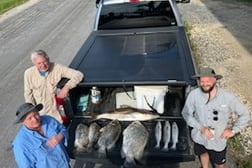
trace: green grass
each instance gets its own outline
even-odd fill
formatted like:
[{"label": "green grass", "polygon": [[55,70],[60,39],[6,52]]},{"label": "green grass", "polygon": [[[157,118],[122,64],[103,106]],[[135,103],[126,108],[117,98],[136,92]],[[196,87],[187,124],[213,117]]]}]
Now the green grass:
[{"label": "green grass", "polygon": [[228,145],[231,150],[231,154],[233,155],[237,162],[237,168],[252,168],[252,157],[250,156],[245,155],[245,151],[243,150],[245,150],[241,143],[240,142],[240,137],[241,139],[240,135],[236,135],[236,136],[232,138],[228,141]]},{"label": "green grass", "polygon": [[195,62],[195,66],[199,67],[198,66],[202,63],[201,57],[197,48],[195,44],[191,39],[191,33],[192,27],[189,23],[185,21],[184,23],[185,27],[185,30],[188,37],[188,41],[189,41],[193,56],[193,58]]},{"label": "green grass", "polygon": [[0,14],[2,14],[15,7],[26,2],[27,1],[29,0],[0,0]]}]

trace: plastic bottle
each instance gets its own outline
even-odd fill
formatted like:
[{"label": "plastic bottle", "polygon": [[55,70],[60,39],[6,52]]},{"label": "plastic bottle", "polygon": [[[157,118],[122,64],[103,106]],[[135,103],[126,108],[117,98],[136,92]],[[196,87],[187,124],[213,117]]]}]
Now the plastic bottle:
[{"label": "plastic bottle", "polygon": [[66,116],[65,111],[63,105],[59,105],[58,109],[60,113],[61,116]]},{"label": "plastic bottle", "polygon": [[68,123],[69,121],[68,117],[66,115],[65,110],[63,105],[59,105],[58,108],[58,110],[60,114],[63,121],[63,123]]},{"label": "plastic bottle", "polygon": [[91,90],[91,99],[92,103],[97,104],[100,102],[101,97],[101,93],[98,89],[97,87],[93,86]]}]

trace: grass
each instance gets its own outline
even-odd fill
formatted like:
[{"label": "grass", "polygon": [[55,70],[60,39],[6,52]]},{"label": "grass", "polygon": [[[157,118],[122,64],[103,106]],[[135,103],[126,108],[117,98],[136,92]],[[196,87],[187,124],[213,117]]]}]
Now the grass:
[{"label": "grass", "polygon": [[15,7],[28,1],[29,0],[0,0],[0,14],[2,14]]},{"label": "grass", "polygon": [[201,63],[202,62],[200,58],[201,58],[198,50],[196,46],[192,40],[191,39],[191,33],[192,27],[188,22],[184,22],[185,28],[186,33],[188,37],[188,41],[189,41],[192,52],[194,58],[193,58],[195,62],[195,66],[196,66],[198,67]]},{"label": "grass", "polygon": [[231,154],[233,155],[236,160],[237,164],[237,168],[252,168],[252,157],[250,156],[245,155],[245,150],[241,143],[240,144],[240,140],[241,136],[240,135],[236,135],[236,136],[232,138],[228,141],[228,145],[231,150]]}]

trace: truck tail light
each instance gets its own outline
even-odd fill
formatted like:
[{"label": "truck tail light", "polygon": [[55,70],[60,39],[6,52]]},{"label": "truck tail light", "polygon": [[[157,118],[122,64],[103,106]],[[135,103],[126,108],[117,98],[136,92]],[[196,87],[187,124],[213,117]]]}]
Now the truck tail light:
[{"label": "truck tail light", "polygon": [[66,114],[65,111],[63,104],[64,104],[64,99],[56,97],[58,96],[56,95],[55,94],[55,99],[57,108],[61,116],[63,123],[64,124],[68,124],[69,123],[69,119]]},{"label": "truck tail light", "polygon": [[131,3],[135,3],[140,1],[139,0],[130,0]]}]

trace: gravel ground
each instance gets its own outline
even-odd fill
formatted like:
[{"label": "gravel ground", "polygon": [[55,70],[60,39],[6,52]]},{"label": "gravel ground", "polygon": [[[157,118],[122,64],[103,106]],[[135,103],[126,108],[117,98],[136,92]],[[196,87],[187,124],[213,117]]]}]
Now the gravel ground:
[{"label": "gravel ground", "polygon": [[[252,109],[252,86],[251,88],[252,80],[251,76],[252,64],[252,59],[251,55],[252,51],[252,37],[251,33],[252,29],[251,25],[252,21],[252,6],[248,4],[236,3],[238,2],[223,0],[192,0],[190,4],[183,4],[179,5],[183,18],[188,25],[190,25],[190,40],[194,49],[196,61],[198,66],[209,66],[214,68],[216,72],[221,74],[225,77],[218,83],[223,87],[235,93],[248,107],[251,115]],[[250,120],[249,126],[238,136],[245,149],[245,155],[252,155],[252,142],[251,137],[252,125]]]}]

